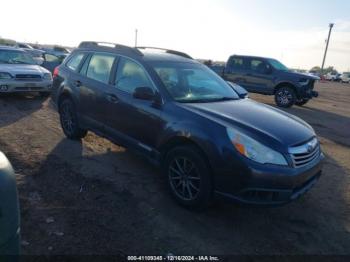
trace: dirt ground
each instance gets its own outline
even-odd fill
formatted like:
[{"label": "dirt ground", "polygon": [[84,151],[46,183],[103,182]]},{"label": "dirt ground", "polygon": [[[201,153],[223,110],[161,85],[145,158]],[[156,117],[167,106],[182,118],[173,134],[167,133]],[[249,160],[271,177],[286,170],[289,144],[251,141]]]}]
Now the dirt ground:
[{"label": "dirt ground", "polygon": [[[320,97],[313,100],[303,107],[295,107],[285,110],[309,122],[319,135],[326,157],[323,176],[310,192],[297,201],[282,207],[272,208],[241,207],[221,202],[205,211],[193,212],[179,207],[171,198],[160,172],[144,159],[91,133],[80,142],[68,141],[61,131],[57,113],[53,110],[49,99],[21,95],[0,97],[0,149],[8,156],[16,171],[20,198],[22,227],[22,253],[27,254],[154,254],[251,254],[350,254],[350,85],[337,83],[319,83],[316,88],[320,93]],[[273,97],[251,94],[252,99],[273,105]]]}]

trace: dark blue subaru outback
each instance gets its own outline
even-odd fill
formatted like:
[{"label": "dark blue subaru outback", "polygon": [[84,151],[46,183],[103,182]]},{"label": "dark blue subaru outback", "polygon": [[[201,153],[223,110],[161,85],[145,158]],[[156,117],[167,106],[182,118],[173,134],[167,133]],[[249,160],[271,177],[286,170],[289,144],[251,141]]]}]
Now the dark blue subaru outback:
[{"label": "dark blue subaru outback", "polygon": [[59,67],[55,69],[52,98],[57,106],[63,131],[69,139],[81,139],[90,131],[107,138],[115,143],[139,152],[163,169],[171,192],[175,199],[183,205],[191,207],[206,205],[215,197],[223,197],[247,204],[274,205],[286,203],[297,198],[313,186],[321,175],[321,164],[324,157],[321,151],[319,142],[312,127],[299,118],[269,106],[248,99],[241,87],[225,81],[211,70],[182,52],[156,48],[133,48],[115,44],[108,44],[93,42],[82,42]]}]

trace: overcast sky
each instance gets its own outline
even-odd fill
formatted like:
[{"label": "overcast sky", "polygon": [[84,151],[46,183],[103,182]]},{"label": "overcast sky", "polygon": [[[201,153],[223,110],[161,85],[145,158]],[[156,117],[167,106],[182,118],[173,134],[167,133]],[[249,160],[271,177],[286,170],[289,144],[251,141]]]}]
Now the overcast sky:
[{"label": "overcast sky", "polygon": [[329,23],[334,21],[335,25],[330,44],[326,66],[333,65],[340,71],[350,71],[350,0],[342,0],[220,0],[93,0],[89,1],[59,0],[1,0],[0,36],[20,41],[76,46],[82,40],[95,40],[113,42],[134,46],[135,27],[138,29],[138,44],[144,46],[156,46],[187,51],[192,57],[225,61],[230,54],[239,54],[267,56],[277,58],[289,67],[310,69],[313,65],[321,65]]}]

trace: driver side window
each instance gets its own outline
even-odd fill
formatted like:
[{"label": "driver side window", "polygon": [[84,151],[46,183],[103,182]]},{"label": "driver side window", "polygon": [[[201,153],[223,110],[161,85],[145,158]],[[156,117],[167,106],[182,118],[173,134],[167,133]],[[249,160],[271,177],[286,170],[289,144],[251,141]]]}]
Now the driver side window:
[{"label": "driver side window", "polygon": [[117,88],[128,93],[132,94],[136,88],[141,87],[148,87],[152,88],[153,86],[146,73],[144,69],[140,65],[133,61],[129,59],[125,58],[121,58],[119,61],[115,85]]}]

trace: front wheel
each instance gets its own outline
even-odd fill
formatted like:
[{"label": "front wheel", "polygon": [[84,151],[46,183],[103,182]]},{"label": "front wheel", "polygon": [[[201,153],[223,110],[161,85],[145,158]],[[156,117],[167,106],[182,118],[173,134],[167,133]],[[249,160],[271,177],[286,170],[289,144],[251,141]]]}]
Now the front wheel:
[{"label": "front wheel", "polygon": [[212,194],[212,183],[210,170],[202,154],[194,146],[181,146],[173,149],[166,156],[164,167],[164,172],[166,173],[170,190],[175,200],[184,206],[194,208],[202,208],[207,206],[211,202]]},{"label": "front wheel", "polygon": [[300,99],[296,101],[295,104],[295,105],[300,106],[302,106],[306,104],[309,100],[310,99]]},{"label": "front wheel", "polygon": [[88,131],[79,127],[78,119],[74,104],[70,99],[65,99],[60,103],[59,108],[59,112],[61,125],[64,132],[67,138],[77,140],[75,139],[80,139],[86,136],[87,132]]},{"label": "front wheel", "polygon": [[278,89],[275,93],[275,101],[277,105],[277,106],[286,108],[290,107],[294,104],[296,100],[296,96],[295,91],[290,87],[286,86]]}]

